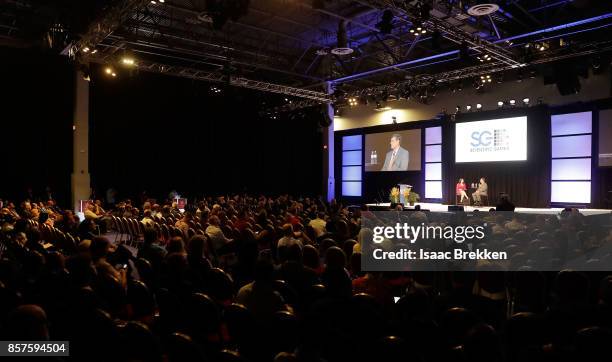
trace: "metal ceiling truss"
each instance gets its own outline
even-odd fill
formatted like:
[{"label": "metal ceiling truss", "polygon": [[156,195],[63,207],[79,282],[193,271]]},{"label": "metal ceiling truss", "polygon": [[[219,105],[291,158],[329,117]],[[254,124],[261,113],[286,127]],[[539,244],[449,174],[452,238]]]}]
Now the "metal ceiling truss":
[{"label": "metal ceiling truss", "polygon": [[[413,79],[395,83],[373,87],[363,89],[353,93],[348,93],[348,96],[358,96],[364,94],[376,94],[392,88],[397,88],[403,86],[422,87],[430,85],[433,83],[439,85],[465,79],[476,78],[518,68],[500,61],[495,62],[434,74],[426,74],[418,76]],[[531,66],[553,62],[561,60],[607,52],[612,50],[612,40],[604,40],[604,41],[588,43],[576,45],[571,49],[558,49],[548,52],[546,56],[531,61],[527,63],[521,64],[521,68],[527,68]]]},{"label": "metal ceiling truss", "polygon": [[[173,66],[152,61],[142,60],[138,60],[136,67],[139,71],[143,71],[175,76],[185,78],[210,82],[223,83],[233,86],[274,93],[308,99],[321,103],[332,103],[332,98],[324,92],[316,91],[293,87],[260,81],[253,80],[242,77],[236,77],[226,74],[221,71],[205,71],[193,68],[181,66]],[[92,55],[86,58],[89,62],[104,64],[108,64],[108,57]]]},{"label": "metal ceiling truss", "polygon": [[121,0],[116,5],[104,11],[103,16],[92,23],[89,27],[87,32],[81,36],[80,40],[69,45],[62,53],[71,57],[76,56],[84,47],[92,47],[98,44],[119,27],[135,10],[148,4],[151,0]]},{"label": "metal ceiling truss", "polygon": [[[262,53],[270,54],[270,47],[279,54],[291,49],[293,54],[289,60],[293,65],[292,70],[297,72],[297,66],[305,56],[308,49],[320,49],[333,48],[336,42],[336,28],[331,30],[291,19],[280,15],[251,7],[249,11],[268,16],[270,20],[278,20],[307,29],[321,36],[315,36],[312,40],[264,28],[260,25],[248,24],[242,21],[236,21],[228,20],[228,24],[233,27],[247,29],[238,34],[242,36],[234,34],[221,40],[225,42],[230,41],[240,45],[252,38],[250,42],[259,45]],[[321,9],[314,9],[301,1],[295,4],[341,21],[345,21],[368,31],[355,37],[348,37],[349,44],[356,44],[363,38],[373,34],[378,34],[381,30],[367,23],[377,20],[379,15],[376,9],[364,12],[350,18]],[[200,14],[199,9],[175,5],[168,2],[161,9],[172,9],[194,17]],[[166,11],[166,16],[173,26],[183,26],[181,19],[173,18],[174,14],[164,10],[159,10],[160,14]],[[351,74],[345,65],[352,59],[338,59],[338,68],[344,70],[343,75]],[[389,35],[401,44],[405,41],[399,35]],[[300,73],[304,75],[309,73],[311,67],[305,65]],[[385,66],[389,65],[379,59],[371,58],[373,62]],[[355,18],[371,15],[371,19],[359,21]],[[254,33],[264,33],[264,37],[253,36]],[[312,64],[317,58],[307,60]],[[356,47],[359,51],[361,46]]]},{"label": "metal ceiling truss", "polygon": [[440,32],[443,37],[457,44],[466,44],[474,51],[481,53],[489,54],[493,58],[510,65],[518,66],[521,63],[515,59],[511,51],[498,45],[486,40],[475,34],[470,33],[435,16],[431,15],[425,19],[416,14],[414,6],[409,5],[407,1],[399,2],[404,6],[397,6],[395,1],[391,0],[360,0],[361,3],[367,3],[380,9],[388,8],[394,10],[396,14],[406,16],[412,24],[422,24],[428,32]]},{"label": "metal ceiling truss", "polygon": [[[120,47],[114,46],[106,47],[106,49],[112,48],[110,54],[100,54],[94,55],[83,51],[86,47],[92,49],[107,39],[124,23],[135,16],[138,20],[148,19],[154,19],[156,15],[148,10],[138,11],[149,4],[150,0],[122,0],[113,7],[106,10],[103,17],[93,22],[89,27],[87,32],[77,41],[68,46],[62,53],[73,58],[79,58],[80,61],[106,63]],[[323,103],[331,103],[331,98],[326,93],[266,82],[253,80],[242,77],[236,77],[216,71],[206,71],[190,67],[170,65],[144,59],[138,59],[138,69],[146,71],[211,82],[224,82],[233,86],[281,94],[303,98]],[[139,28],[140,24],[134,24],[132,29]],[[159,26],[159,18],[153,21]],[[159,31],[159,28],[151,32]],[[168,36],[166,33],[161,36]]]},{"label": "metal ceiling truss", "polygon": [[[492,62],[441,73],[419,75],[412,79],[403,81],[346,92],[343,98],[359,97],[365,95],[376,95],[385,92],[391,94],[400,89],[407,87],[417,89],[433,85],[440,86],[450,83],[467,79],[480,79],[480,76],[492,75],[496,73],[517,69],[516,66],[507,64],[501,61],[494,61]],[[541,64],[579,57],[608,52],[612,52],[612,40],[605,40],[603,41],[580,44],[575,45],[570,48],[561,48],[548,51],[540,58],[521,64],[520,68],[526,69]],[[289,104],[273,108],[267,111],[268,114],[279,113],[291,111],[301,108],[313,106],[313,103],[307,103],[301,107],[297,104]]]}]

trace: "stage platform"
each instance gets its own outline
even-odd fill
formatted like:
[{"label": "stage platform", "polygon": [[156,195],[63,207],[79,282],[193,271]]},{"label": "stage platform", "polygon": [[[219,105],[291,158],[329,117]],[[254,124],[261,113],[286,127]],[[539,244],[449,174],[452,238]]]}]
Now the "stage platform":
[{"label": "stage platform", "polygon": [[[521,213],[546,214],[559,214],[564,208],[534,208],[516,207],[514,212]],[[420,208],[435,212],[444,212],[448,211],[448,205],[439,203],[417,203],[414,205],[420,205]],[[584,215],[595,215],[612,213],[612,210],[608,209],[578,209]],[[490,208],[494,208],[496,206],[484,206],[480,207],[470,206],[464,206],[464,210],[469,212],[476,210],[487,212]],[[390,203],[369,203],[367,207],[390,207]],[[414,209],[414,207],[407,206],[406,209]]]}]

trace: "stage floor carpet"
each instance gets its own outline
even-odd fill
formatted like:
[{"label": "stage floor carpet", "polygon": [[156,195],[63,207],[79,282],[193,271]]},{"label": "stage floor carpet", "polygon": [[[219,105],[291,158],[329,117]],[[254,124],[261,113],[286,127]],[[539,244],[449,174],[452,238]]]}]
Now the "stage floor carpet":
[{"label": "stage floor carpet", "polygon": [[[534,208],[516,207],[514,212],[523,213],[548,214],[559,214],[564,208]],[[448,211],[448,205],[439,203],[418,203],[414,205],[420,205],[421,209],[424,209],[435,212],[444,212]],[[595,215],[612,213],[612,210],[608,209],[578,209],[584,215]],[[484,206],[480,207],[470,206],[464,206],[464,211],[472,211],[477,210],[485,212],[495,206]],[[390,203],[371,203],[366,205],[370,207],[389,207]],[[414,209],[414,207],[406,207],[406,209]]]}]

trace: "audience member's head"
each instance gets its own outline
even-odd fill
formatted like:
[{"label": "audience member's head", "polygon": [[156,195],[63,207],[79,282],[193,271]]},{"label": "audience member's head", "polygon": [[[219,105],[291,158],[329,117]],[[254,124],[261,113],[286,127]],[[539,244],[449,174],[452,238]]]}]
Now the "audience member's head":
[{"label": "audience member's head", "polygon": [[92,239],[90,246],[90,250],[91,254],[93,260],[96,260],[107,257],[111,249],[111,245],[108,239],[104,237],[99,236]]},{"label": "audience member's head", "polygon": [[25,304],[18,307],[9,313],[4,330],[4,334],[3,339],[17,341],[48,341],[50,336],[49,335],[47,316],[45,312],[40,306],[31,304]]}]

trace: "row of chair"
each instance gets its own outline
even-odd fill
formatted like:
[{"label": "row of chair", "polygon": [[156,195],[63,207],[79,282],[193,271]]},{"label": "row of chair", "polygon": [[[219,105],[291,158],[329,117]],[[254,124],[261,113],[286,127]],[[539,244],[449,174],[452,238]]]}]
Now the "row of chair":
[{"label": "row of chair", "polygon": [[41,236],[41,241],[51,244],[55,247],[59,249],[68,253],[72,253],[76,250],[77,246],[80,242],[80,239],[77,235],[76,237],[69,233],[66,233],[55,227],[45,223],[39,223],[38,221],[29,219],[28,222],[29,226],[33,227],[38,228]]}]

